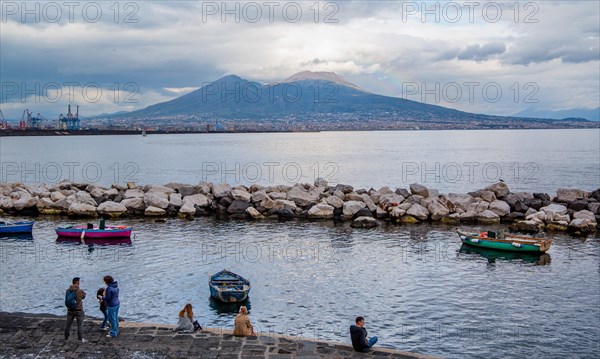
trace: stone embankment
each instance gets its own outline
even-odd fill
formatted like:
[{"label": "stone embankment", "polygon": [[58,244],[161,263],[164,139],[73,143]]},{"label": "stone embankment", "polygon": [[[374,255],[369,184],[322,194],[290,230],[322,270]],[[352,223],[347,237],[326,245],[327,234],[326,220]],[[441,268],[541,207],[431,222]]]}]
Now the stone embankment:
[{"label": "stone embankment", "polygon": [[204,330],[193,334],[177,333],[172,330],[173,326],[126,322],[120,324],[120,332],[118,338],[106,338],[106,332],[98,330],[99,321],[84,320],[83,335],[88,341],[84,343],[79,342],[73,325],[70,341],[64,341],[65,318],[46,314],[33,314],[0,312],[0,357],[13,358],[202,358],[210,359],[215,358],[280,358],[396,358],[401,359],[420,358],[425,359],[434,357],[384,348],[375,348],[369,353],[357,353],[347,344],[311,340],[304,338],[259,333],[258,337],[234,337],[231,332],[215,329]]},{"label": "stone embankment", "polygon": [[377,227],[383,223],[404,224],[427,222],[439,222],[454,226],[463,223],[494,224],[507,222],[512,230],[533,233],[543,230],[564,231],[580,235],[596,232],[600,218],[600,188],[590,192],[578,189],[558,189],[556,195],[545,193],[511,192],[506,183],[500,182],[472,192],[443,194],[419,184],[411,184],[409,188],[356,189],[350,185],[338,184],[334,186],[319,178],[312,184],[264,186],[257,185],[232,187],[228,184],[201,183],[194,185],[177,183],[137,186],[133,183],[115,184],[108,188],[94,184],[63,182],[51,185],[40,184],[0,183],[0,213],[25,216],[49,215],[64,215],[74,218],[92,218],[102,216],[111,219],[132,216],[192,218],[202,216],[255,220],[273,219],[284,220],[293,219],[351,221],[352,227],[363,228]]}]

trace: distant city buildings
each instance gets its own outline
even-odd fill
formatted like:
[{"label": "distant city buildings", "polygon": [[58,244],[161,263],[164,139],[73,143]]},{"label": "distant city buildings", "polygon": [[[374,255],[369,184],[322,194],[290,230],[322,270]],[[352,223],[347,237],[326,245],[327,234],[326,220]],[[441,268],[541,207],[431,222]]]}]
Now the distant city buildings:
[{"label": "distant city buildings", "polygon": [[101,129],[121,129],[125,130],[144,129],[149,132],[156,131],[222,132],[275,132],[332,131],[347,130],[352,131],[375,130],[437,130],[460,129],[513,129],[576,128],[600,128],[600,123],[585,121],[571,121],[536,119],[526,119],[507,117],[492,117],[486,120],[463,119],[459,117],[442,120],[438,119],[427,120],[417,119],[397,113],[314,113],[303,117],[297,115],[278,118],[239,118],[233,119],[221,118],[212,120],[195,116],[184,116],[180,115],[164,117],[136,119],[127,118],[99,119],[86,121],[86,127]]},{"label": "distant city buildings", "polygon": [[317,113],[271,118],[242,118],[230,119],[226,118],[210,119],[203,116],[181,115],[141,118],[112,118],[80,119],[74,116],[68,121],[60,122],[58,128],[55,121],[42,122],[33,127],[24,128],[13,123],[4,122],[0,124],[0,131],[5,132],[14,130],[47,131],[51,130],[129,132],[192,132],[196,133],[227,132],[300,132],[323,131],[359,131],[382,130],[452,130],[485,129],[539,129],[562,128],[600,128],[600,123],[573,119],[563,120],[529,119],[506,117],[489,117],[484,120],[465,119],[460,117],[442,119],[434,118],[428,120],[420,119],[394,112],[371,112],[358,113]]}]

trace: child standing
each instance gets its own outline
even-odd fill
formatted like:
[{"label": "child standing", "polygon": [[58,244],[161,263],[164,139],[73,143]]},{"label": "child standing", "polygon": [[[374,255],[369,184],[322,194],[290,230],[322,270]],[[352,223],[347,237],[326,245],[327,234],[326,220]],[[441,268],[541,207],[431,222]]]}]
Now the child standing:
[{"label": "child standing", "polygon": [[99,302],[100,308],[99,308],[102,313],[103,313],[104,319],[100,327],[101,330],[106,330],[108,329],[107,324],[108,320],[107,313],[107,308],[106,304],[103,299],[102,299],[105,293],[105,288],[99,288],[97,292],[97,298]]}]

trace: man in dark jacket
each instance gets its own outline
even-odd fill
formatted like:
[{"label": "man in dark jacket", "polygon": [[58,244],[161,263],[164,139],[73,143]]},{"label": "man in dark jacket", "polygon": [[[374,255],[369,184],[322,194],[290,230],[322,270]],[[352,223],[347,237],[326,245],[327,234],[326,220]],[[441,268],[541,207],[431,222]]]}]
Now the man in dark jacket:
[{"label": "man in dark jacket", "polygon": [[367,340],[367,331],[364,327],[364,318],[360,316],[355,319],[356,325],[351,325],[350,328],[351,339],[353,348],[358,352],[366,352],[376,343],[378,339],[376,336],[371,338],[372,339]]},{"label": "man in dark jacket", "polygon": [[[80,289],[80,278],[76,277],[72,279],[72,284],[67,290],[65,294],[65,298],[68,298],[70,296],[70,292],[75,292],[75,302],[76,304],[74,308],[67,306],[67,321],[65,331],[65,340],[69,340],[71,326],[75,318],[77,321],[77,329],[78,339],[82,342],[88,341],[82,337],[83,330],[82,325],[83,327],[84,314],[82,301],[86,295],[84,291]],[[68,304],[66,299],[64,304]]]}]

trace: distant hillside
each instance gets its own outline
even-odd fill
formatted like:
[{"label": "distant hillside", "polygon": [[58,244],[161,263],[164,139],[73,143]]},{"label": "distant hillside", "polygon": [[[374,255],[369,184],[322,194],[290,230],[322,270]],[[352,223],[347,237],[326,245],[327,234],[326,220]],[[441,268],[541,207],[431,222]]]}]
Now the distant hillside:
[{"label": "distant hillside", "polygon": [[[305,71],[294,75],[278,84],[263,84],[246,80],[235,75],[229,75],[199,89],[170,101],[159,103],[137,111],[108,115],[101,118],[142,119],[193,117],[201,119],[256,120],[289,118],[298,121],[315,119],[325,121],[334,117],[339,121],[350,121],[359,122],[363,120],[423,122],[445,124],[457,123],[502,122],[510,118],[504,117],[475,114],[409,100],[370,93],[363,90],[334,73]],[[533,118],[527,121],[541,121]],[[526,119],[511,119],[521,121]]]},{"label": "distant hillside", "polygon": [[584,108],[580,109],[572,109],[552,111],[553,110],[525,110],[515,114],[515,116],[524,117],[538,118],[561,119],[571,119],[575,118],[584,119],[596,122],[600,121],[600,107],[593,109]]}]

